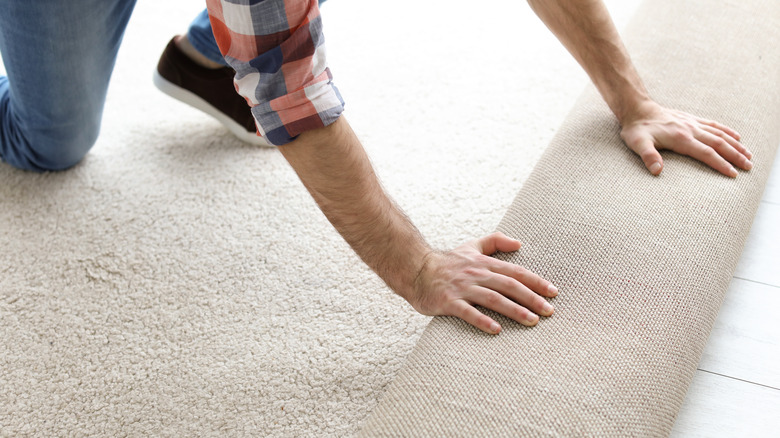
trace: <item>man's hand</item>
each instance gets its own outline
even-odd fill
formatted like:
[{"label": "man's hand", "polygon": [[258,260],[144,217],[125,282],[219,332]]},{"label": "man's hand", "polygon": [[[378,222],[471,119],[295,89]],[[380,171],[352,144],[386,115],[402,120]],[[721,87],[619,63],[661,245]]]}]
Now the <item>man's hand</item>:
[{"label": "man's hand", "polygon": [[731,164],[748,171],[752,166],[750,152],[739,143],[739,135],[731,129],[714,121],[705,120],[689,114],[664,108],[652,101],[627,52],[602,0],[527,0],[532,8],[585,70],[623,127],[621,135],[626,144],[640,156],[652,174],[658,175],[663,167],[663,161],[656,149],[669,149],[701,161],[727,176],[736,177],[738,173]]},{"label": "man's hand", "polygon": [[338,121],[327,127],[307,132],[279,149],[295,170],[326,216],[359,256],[397,293],[404,298],[419,312],[429,315],[453,315],[489,333],[498,333],[502,327],[472,306],[479,305],[494,310],[528,326],[536,324],[541,316],[550,316],[554,309],[541,297],[554,297],[558,292],[549,282],[518,266],[488,257],[497,251],[511,252],[519,249],[521,243],[498,233],[465,244],[452,251],[441,253],[432,250],[417,229],[382,189],[365,152],[345,118],[341,117]]},{"label": "man's hand", "polygon": [[628,147],[641,157],[645,165],[653,175],[658,175],[663,170],[663,160],[657,149],[671,150],[680,154],[689,156],[702,162],[728,177],[737,177],[737,172],[733,165],[745,170],[750,170],[752,154],[739,141],[740,135],[732,129],[714,121],[703,119],[681,111],[667,109],[649,100],[640,106],[640,110],[636,114],[624,119],[621,136]]},{"label": "man's hand", "polygon": [[458,317],[488,333],[497,334],[501,329],[500,325],[473,306],[477,305],[493,310],[527,326],[534,326],[539,320],[539,316],[550,316],[554,309],[543,297],[555,297],[558,291],[550,282],[519,266],[489,257],[497,251],[510,252],[520,249],[520,242],[510,238],[501,233],[496,233],[469,242],[451,251],[442,253],[434,252],[429,253],[417,278],[412,293],[404,297],[418,312],[427,315],[446,315]]}]

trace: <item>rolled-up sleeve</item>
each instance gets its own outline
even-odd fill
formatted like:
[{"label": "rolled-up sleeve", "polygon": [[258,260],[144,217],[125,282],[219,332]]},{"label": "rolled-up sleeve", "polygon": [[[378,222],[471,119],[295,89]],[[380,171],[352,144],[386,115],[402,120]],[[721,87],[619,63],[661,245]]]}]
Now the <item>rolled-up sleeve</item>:
[{"label": "rolled-up sleeve", "polygon": [[278,146],[290,142],[303,132],[326,126],[336,121],[343,111],[344,101],[333,83],[331,73],[327,65],[320,13],[317,0],[207,0],[208,10],[214,35],[225,60],[237,72],[234,81],[237,92],[247,100],[255,119],[259,134],[272,144]]}]

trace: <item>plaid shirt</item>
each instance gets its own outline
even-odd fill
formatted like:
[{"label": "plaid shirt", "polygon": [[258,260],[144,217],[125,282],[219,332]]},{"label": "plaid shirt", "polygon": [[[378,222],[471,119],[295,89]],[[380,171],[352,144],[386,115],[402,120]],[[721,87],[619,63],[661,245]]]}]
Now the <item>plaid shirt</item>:
[{"label": "plaid shirt", "polygon": [[214,36],[225,59],[236,72],[234,82],[237,92],[245,98],[250,106],[260,135],[273,145],[283,145],[293,140],[302,132],[326,126],[336,121],[343,111],[344,103],[332,80],[332,76],[326,64],[321,18],[317,0],[207,0],[208,10]]}]

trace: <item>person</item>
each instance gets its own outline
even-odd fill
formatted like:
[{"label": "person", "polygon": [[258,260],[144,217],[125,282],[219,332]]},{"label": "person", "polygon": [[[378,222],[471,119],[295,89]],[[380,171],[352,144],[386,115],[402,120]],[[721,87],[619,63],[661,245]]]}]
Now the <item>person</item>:
[{"label": "person", "polygon": [[[529,327],[555,311],[546,299],[559,293],[550,282],[521,267],[489,257],[497,251],[517,251],[521,243],[497,232],[446,251],[435,251],[382,188],[362,146],[343,114],[344,102],[334,84],[323,49],[323,29],[318,3],[312,0],[207,0],[208,17],[202,12],[184,36],[174,38],[163,52],[153,81],[164,93],[212,114],[240,138],[260,145],[277,146],[333,225],[367,265],[421,314],[455,316],[488,333],[500,333],[500,324],[477,309],[476,305],[493,310]],[[0,0],[0,48],[9,77],[0,79],[0,157],[12,166],[35,171],[64,170],[79,162],[97,138],[107,86],[121,39],[136,0],[97,0],[20,2]],[[664,167],[658,149],[668,149],[697,159],[729,177],[738,176],[734,166],[749,171],[751,154],[739,141],[740,135],[722,124],[663,107],[650,98],[625,49],[607,11],[601,0],[555,1],[529,0],[531,7],[583,67],[619,121],[624,143],[639,156],[652,174],[658,175]]]}]

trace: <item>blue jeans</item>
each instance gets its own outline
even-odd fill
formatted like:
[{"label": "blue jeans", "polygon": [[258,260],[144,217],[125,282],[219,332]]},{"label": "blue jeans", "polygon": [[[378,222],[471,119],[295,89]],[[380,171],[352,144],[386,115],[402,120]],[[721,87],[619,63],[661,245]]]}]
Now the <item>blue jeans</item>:
[{"label": "blue jeans", "polygon": [[[34,0],[30,1],[0,0],[0,50],[8,77],[0,77],[0,159],[18,168],[36,171],[61,170],[77,164],[92,147],[98,136],[107,89],[122,37],[136,0]],[[211,31],[205,11],[195,19],[188,35],[194,46],[211,60],[224,63]]]}]

